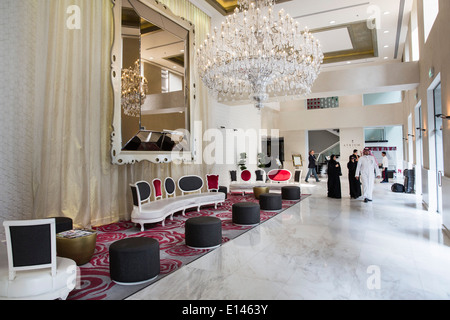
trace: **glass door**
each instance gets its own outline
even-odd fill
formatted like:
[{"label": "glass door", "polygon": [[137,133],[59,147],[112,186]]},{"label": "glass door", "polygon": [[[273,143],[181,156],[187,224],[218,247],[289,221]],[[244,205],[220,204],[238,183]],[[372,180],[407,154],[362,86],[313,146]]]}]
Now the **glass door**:
[{"label": "glass door", "polygon": [[415,173],[416,189],[416,194],[422,194],[422,171],[423,157],[422,136],[423,132],[422,119],[422,108],[420,102],[415,109],[415,123],[416,133],[415,131],[416,137],[416,155],[415,153],[416,159]]},{"label": "glass door", "polygon": [[442,110],[441,87],[441,83],[433,90],[434,110],[434,118],[435,146],[437,183],[437,212],[442,213],[442,178],[444,170],[443,142],[443,127]]}]

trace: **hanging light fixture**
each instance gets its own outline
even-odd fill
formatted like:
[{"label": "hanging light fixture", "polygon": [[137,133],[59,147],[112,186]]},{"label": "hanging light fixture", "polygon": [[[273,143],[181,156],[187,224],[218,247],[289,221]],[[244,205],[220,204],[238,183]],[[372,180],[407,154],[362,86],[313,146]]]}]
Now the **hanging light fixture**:
[{"label": "hanging light fixture", "polygon": [[314,38],[307,28],[300,30],[297,22],[282,10],[276,15],[273,10],[274,0],[238,0],[238,6],[233,14],[227,17],[220,29],[214,28],[212,35],[208,35],[204,42],[197,51],[197,62],[201,79],[216,99],[228,100],[233,99],[250,99],[254,101],[256,108],[261,109],[270,96],[303,96],[311,92],[311,88],[319,73],[323,62],[323,55],[319,41]]},{"label": "hanging light fixture", "polygon": [[134,66],[127,69],[122,69],[122,77],[121,79],[122,85],[121,104],[125,115],[136,117],[140,117],[141,111],[141,107],[145,100],[147,93],[147,81],[145,77],[141,76],[140,69],[140,60],[137,60],[134,65]]}]

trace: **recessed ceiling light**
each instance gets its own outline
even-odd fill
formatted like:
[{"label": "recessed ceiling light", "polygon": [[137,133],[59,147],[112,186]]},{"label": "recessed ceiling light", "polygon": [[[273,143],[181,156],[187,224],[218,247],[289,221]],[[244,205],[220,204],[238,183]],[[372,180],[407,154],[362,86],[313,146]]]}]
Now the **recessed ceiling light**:
[{"label": "recessed ceiling light", "polygon": [[333,20],[329,22],[331,23],[329,24],[335,24],[337,22]]},{"label": "recessed ceiling light", "polygon": [[387,58],[389,57],[384,57],[385,60],[389,59]]},{"label": "recessed ceiling light", "polygon": [[178,66],[173,66],[173,69],[176,69],[177,67]]},{"label": "recessed ceiling light", "polygon": [[385,30],[384,33],[387,34],[391,31],[388,30]]},{"label": "recessed ceiling light", "polygon": [[347,61],[347,64],[351,64],[351,61]]},{"label": "recessed ceiling light", "polygon": [[385,45],[384,48],[388,48],[389,46],[390,45]]},{"label": "recessed ceiling light", "polygon": [[184,52],[186,50],[182,49],[181,48],[180,52]]},{"label": "recessed ceiling light", "polygon": [[153,57],[149,57],[150,60],[153,60],[155,58]]},{"label": "recessed ceiling light", "polygon": [[389,13],[391,12],[387,11],[383,13],[385,14],[383,15],[386,15],[391,14]]}]

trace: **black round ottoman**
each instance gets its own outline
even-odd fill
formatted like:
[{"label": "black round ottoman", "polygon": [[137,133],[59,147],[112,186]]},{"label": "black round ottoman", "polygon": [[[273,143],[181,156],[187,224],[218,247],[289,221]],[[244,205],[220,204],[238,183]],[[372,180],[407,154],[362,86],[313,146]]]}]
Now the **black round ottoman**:
[{"label": "black round ottoman", "polygon": [[59,233],[65,231],[72,230],[73,228],[73,221],[71,218],[67,217],[51,217],[55,219],[55,225],[56,233]]},{"label": "black round ottoman", "polygon": [[133,285],[152,280],[160,273],[160,248],[159,243],[156,239],[143,237],[136,237],[132,238],[128,238],[116,241],[109,247],[110,265],[110,276],[113,281],[119,284],[126,285]]},{"label": "black round ottoman", "polygon": [[194,248],[211,248],[219,246],[222,242],[222,228],[221,219],[214,217],[205,216],[199,217],[190,218],[186,221],[185,226],[185,242],[187,246]]},{"label": "black round ottoman", "polygon": [[228,189],[226,186],[219,186],[218,191],[218,192],[222,192],[225,193],[225,199],[227,199]]},{"label": "black round ottoman", "polygon": [[281,194],[271,193],[260,194],[259,202],[261,210],[281,210],[282,208],[282,198]]},{"label": "black round ottoman", "polygon": [[296,186],[285,186],[281,188],[282,199],[289,200],[300,200],[301,195],[300,194],[300,187]]},{"label": "black round ottoman", "polygon": [[239,225],[252,225],[260,223],[260,207],[257,203],[249,202],[243,202],[239,203],[232,204],[232,223]]}]

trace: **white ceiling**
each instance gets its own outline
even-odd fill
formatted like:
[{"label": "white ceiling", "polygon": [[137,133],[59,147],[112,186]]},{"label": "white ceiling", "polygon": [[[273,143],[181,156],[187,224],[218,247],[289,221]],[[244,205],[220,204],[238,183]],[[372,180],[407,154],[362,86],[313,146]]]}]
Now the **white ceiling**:
[{"label": "white ceiling", "polygon": [[[408,27],[413,0],[299,0],[294,0],[275,5],[276,12],[283,9],[299,22],[302,27],[306,26],[311,30],[319,29],[332,26],[338,26],[366,20],[371,26],[374,17],[377,22],[377,41],[379,57],[324,65],[324,68],[347,66],[390,61],[401,60]],[[323,34],[322,45],[327,50],[338,50],[340,46],[349,47],[349,40],[348,32],[334,32],[330,38],[330,34]],[[189,0],[210,16],[212,26],[219,26],[225,18],[204,0]]]},{"label": "white ceiling", "polygon": [[320,41],[323,52],[326,53],[335,52],[345,50],[349,50],[353,49],[353,45],[347,28],[344,27],[336,29],[320,32],[314,33],[314,37]]},{"label": "white ceiling", "polygon": [[150,33],[141,37],[141,57],[144,61],[164,67],[176,73],[184,74],[184,67],[183,67],[166,59],[169,57],[177,56],[184,53],[185,46],[184,41],[171,33],[160,29],[159,31]]}]

